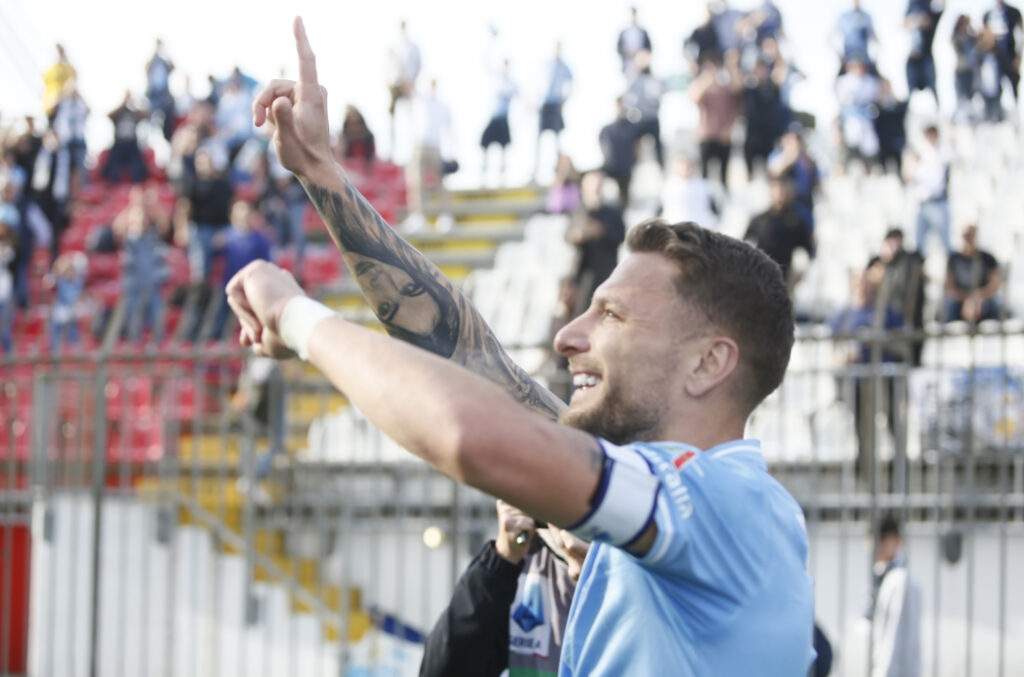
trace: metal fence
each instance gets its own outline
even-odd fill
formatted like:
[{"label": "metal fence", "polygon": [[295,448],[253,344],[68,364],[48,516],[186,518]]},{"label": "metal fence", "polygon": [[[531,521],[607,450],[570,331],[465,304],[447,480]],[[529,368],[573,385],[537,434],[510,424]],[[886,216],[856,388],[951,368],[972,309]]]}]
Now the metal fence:
[{"label": "metal fence", "polygon": [[[312,369],[294,362],[279,366],[234,351],[189,351],[7,359],[0,363],[0,674],[63,675],[323,675],[416,674],[421,640],[447,602],[453,582],[483,540],[495,531],[493,500],[444,478],[380,434]],[[1024,651],[1011,641],[1024,627],[1024,557],[1024,330],[1002,325],[934,328],[916,335],[801,333],[785,385],[752,416],[750,433],[763,439],[771,470],[806,508],[819,622],[836,647],[835,675],[867,675],[870,638],[861,614],[871,586],[871,525],[890,511],[904,520],[909,563],[924,592],[922,633],[925,673],[931,675],[1024,675]],[[922,365],[882,361],[879,346],[923,339]]]}]

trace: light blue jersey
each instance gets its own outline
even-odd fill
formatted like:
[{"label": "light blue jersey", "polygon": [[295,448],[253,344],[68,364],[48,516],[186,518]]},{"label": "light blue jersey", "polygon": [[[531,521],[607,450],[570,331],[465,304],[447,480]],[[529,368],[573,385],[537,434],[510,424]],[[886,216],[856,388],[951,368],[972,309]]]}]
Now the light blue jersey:
[{"label": "light blue jersey", "polygon": [[650,551],[640,559],[608,544],[594,543],[586,559],[569,615],[560,671],[562,677],[645,675],[671,675],[680,677],[735,676],[791,677],[806,674],[813,660],[813,581],[806,571],[807,535],[800,505],[768,474],[758,440],[738,440],[703,451],[678,443],[635,444],[620,448],[602,441],[608,456],[639,455],[660,482],[654,515],[659,533]]}]

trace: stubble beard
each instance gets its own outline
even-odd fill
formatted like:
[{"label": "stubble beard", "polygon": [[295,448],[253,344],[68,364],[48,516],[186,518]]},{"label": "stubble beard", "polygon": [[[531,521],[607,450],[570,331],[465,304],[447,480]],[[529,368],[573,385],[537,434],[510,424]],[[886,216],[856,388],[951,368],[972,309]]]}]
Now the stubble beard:
[{"label": "stubble beard", "polygon": [[618,445],[623,445],[635,442],[656,440],[661,421],[661,413],[659,407],[640,398],[627,397],[620,388],[607,384],[607,392],[599,401],[586,407],[566,409],[559,418],[560,423],[581,430]]}]

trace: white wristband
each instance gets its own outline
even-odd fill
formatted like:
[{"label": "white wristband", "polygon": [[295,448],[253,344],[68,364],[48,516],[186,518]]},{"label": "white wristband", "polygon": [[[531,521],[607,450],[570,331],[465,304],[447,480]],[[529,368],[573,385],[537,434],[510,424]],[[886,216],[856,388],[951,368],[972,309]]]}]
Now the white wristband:
[{"label": "white wristband", "polygon": [[286,304],[279,322],[279,331],[282,341],[303,360],[308,360],[309,356],[307,344],[312,331],[320,321],[335,314],[330,308],[305,296],[297,296]]}]

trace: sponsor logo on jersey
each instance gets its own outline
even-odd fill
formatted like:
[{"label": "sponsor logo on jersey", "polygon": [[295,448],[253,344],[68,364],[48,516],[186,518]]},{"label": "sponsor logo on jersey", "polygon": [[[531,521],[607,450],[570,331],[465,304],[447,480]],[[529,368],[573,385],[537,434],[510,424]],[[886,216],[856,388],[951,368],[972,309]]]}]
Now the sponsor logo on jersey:
[{"label": "sponsor logo on jersey", "polygon": [[674,459],[673,464],[677,469],[681,469],[686,463],[696,456],[696,453],[692,451],[686,451],[681,454]]}]

